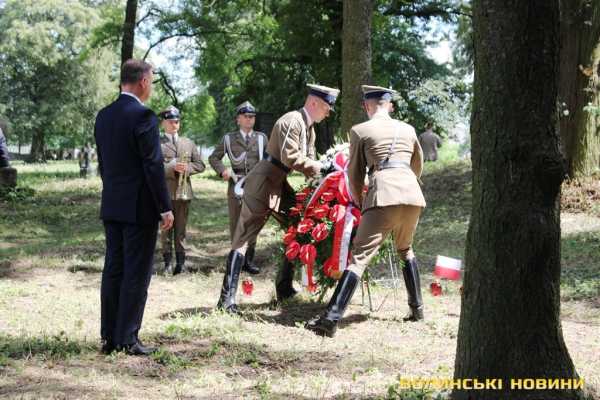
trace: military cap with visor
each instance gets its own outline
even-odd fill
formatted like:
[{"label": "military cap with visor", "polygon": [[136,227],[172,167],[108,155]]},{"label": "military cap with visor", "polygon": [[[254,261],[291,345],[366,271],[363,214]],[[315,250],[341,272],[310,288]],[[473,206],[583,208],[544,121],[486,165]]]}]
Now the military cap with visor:
[{"label": "military cap with visor", "polygon": [[175,107],[173,106],[169,106],[169,107],[159,113],[159,117],[164,120],[180,120],[180,114],[179,110]]},{"label": "military cap with visor", "polygon": [[397,98],[398,92],[390,88],[368,85],[362,85],[361,87],[363,94],[363,100],[369,100],[373,99],[376,100],[382,100],[391,101]]},{"label": "military cap with visor", "polygon": [[254,106],[248,101],[246,101],[236,107],[236,115],[245,114],[256,115],[256,110]]},{"label": "military cap with visor", "polygon": [[332,88],[320,85],[312,84],[307,84],[307,87],[310,89],[309,94],[320,98],[326,102],[331,108],[333,110],[337,97],[341,91],[338,89]]}]

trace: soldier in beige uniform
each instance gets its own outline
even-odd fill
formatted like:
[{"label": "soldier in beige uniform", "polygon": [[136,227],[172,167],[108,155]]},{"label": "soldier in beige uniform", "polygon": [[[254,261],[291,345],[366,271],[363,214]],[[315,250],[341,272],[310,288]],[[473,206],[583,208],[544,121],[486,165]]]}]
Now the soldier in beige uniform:
[{"label": "soldier in beige uniform", "polygon": [[[407,289],[410,314],[404,319],[414,321],[424,318],[417,261],[412,250],[413,236],[425,201],[418,180],[422,171],[422,151],[413,126],[391,118],[388,113],[394,109],[391,101],[396,92],[390,89],[366,85],[362,87],[364,95],[364,107],[369,117],[369,121],[353,126],[350,133],[350,158],[348,169],[350,187],[353,198],[361,207],[363,215],[352,245],[352,261],[344,272],[324,313],[306,324],[306,328],[320,335],[332,337],[343,314],[365,269],[388,235],[393,234],[396,249],[404,263],[403,273]],[[369,179],[368,192],[363,196],[363,186],[368,167]]]},{"label": "soldier in beige uniform", "polygon": [[[241,198],[233,192],[237,182],[245,177],[248,173],[264,156],[268,139],[264,133],[253,130],[255,120],[256,110],[250,102],[246,101],[236,108],[236,121],[240,129],[238,131],[225,134],[220,144],[216,146],[213,152],[208,159],[210,164],[217,174],[229,183],[227,192],[228,202],[230,236],[233,240],[233,235],[241,209]],[[248,243],[243,270],[252,274],[257,274],[261,271],[254,261],[256,239]],[[222,160],[226,154],[231,162],[231,169],[225,167]]]},{"label": "soldier in beige uniform", "polygon": [[[339,90],[317,85],[308,85],[310,90],[302,109],[286,113],[276,121],[271,133],[264,158],[250,172],[246,178],[241,210],[232,241],[232,247],[227,259],[227,264],[220,297],[217,307],[232,313],[238,313],[235,297],[240,273],[248,244],[254,241],[271,214],[280,222],[284,221],[290,208],[295,204],[294,192],[286,179],[288,174],[293,170],[301,172],[308,178],[319,174],[329,167],[315,160],[315,133],[313,124],[321,121],[328,116],[336,100]],[[293,296],[296,292],[292,286],[293,274],[292,264],[284,258],[284,265],[280,269],[276,279],[276,293],[279,301]]]},{"label": "soldier in beige uniform", "polygon": [[[194,143],[189,139],[178,135],[180,124],[180,114],[177,108],[171,106],[159,113],[162,123],[164,134],[161,138],[161,148],[164,160],[165,176],[168,190],[172,201],[175,220],[171,229],[161,232],[161,245],[166,272],[176,275],[183,271],[185,262],[185,244],[186,228],[190,202],[193,197],[190,175],[203,172],[205,167]],[[171,272],[173,237],[175,243],[176,265]],[[180,180],[185,186],[179,187]],[[185,173],[187,174],[187,178],[180,176]]]}]

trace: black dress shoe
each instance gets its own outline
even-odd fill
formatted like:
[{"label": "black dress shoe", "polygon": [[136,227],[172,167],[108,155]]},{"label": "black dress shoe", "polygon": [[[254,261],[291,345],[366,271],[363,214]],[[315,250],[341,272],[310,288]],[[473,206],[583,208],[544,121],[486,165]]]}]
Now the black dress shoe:
[{"label": "black dress shoe", "polygon": [[105,355],[109,355],[110,354],[114,351],[116,350],[116,346],[110,341],[104,341],[101,348],[101,353]]},{"label": "black dress shoe", "polygon": [[125,345],[121,345],[116,348],[120,351],[122,351],[129,355],[144,356],[148,356],[152,354],[157,351],[157,348],[145,346],[138,340],[136,343]]},{"label": "black dress shoe", "polygon": [[260,273],[260,269],[256,264],[252,263],[247,263],[243,265],[242,270],[243,271],[247,272],[250,274],[255,275]]}]

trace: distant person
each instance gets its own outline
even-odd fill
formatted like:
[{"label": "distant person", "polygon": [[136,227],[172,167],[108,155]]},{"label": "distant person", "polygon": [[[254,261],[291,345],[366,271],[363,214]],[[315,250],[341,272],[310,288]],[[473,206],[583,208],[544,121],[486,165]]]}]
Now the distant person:
[{"label": "distant person", "polygon": [[438,158],[438,148],[442,147],[442,142],[440,136],[433,132],[433,124],[429,121],[425,126],[425,130],[419,137],[419,141],[421,145],[424,155],[424,161],[436,161]]},{"label": "distant person", "polygon": [[92,149],[89,143],[86,143],[85,147],[82,147],[79,153],[78,158],[79,165],[80,169],[80,178],[86,178],[91,171],[91,165]]},{"label": "distant person", "polygon": [[6,139],[3,132],[1,128],[0,129],[0,168],[10,167],[9,157],[9,153],[8,151]]},{"label": "distant person", "polygon": [[[161,147],[164,160],[164,166],[167,186],[172,201],[175,220],[172,229],[161,231],[161,246],[166,273],[179,274],[185,269],[186,250],[185,237],[190,203],[193,196],[190,175],[203,172],[206,166],[202,161],[196,146],[193,141],[179,134],[180,126],[180,114],[178,109],[172,106],[159,113],[164,134],[161,138]],[[175,251],[176,261],[175,268],[172,269],[172,258],[173,240]],[[187,178],[181,175],[187,172]]]},{"label": "distant person", "polygon": [[[256,109],[248,100],[236,107],[236,120],[239,130],[225,134],[220,144],[217,145],[208,159],[211,166],[222,179],[228,182],[227,198],[228,202],[230,239],[233,240],[233,236],[242,206],[241,198],[234,193],[234,188],[239,179],[243,179],[262,158],[266,153],[267,137],[263,132],[254,131]],[[252,237],[248,244],[245,257],[245,262],[242,270],[252,274],[258,274],[261,270],[254,262],[256,238]],[[227,168],[222,161],[226,154],[230,162],[232,168]]]},{"label": "distant person", "polygon": [[151,96],[153,76],[152,66],[144,61],[131,59],[123,64],[121,71],[121,93],[117,100],[100,111],[96,118],[95,131],[98,159],[98,168],[103,184],[100,216],[104,224],[106,240],[106,253],[101,285],[101,336],[103,341],[102,352],[108,354],[114,350],[123,351],[131,355],[149,355],[156,350],[143,345],[138,338],[152,273],[153,256],[156,244],[158,221],[162,220],[161,229],[166,230],[171,228],[174,218],[166,183],[159,134],[159,124],[157,116],[142,103]]}]

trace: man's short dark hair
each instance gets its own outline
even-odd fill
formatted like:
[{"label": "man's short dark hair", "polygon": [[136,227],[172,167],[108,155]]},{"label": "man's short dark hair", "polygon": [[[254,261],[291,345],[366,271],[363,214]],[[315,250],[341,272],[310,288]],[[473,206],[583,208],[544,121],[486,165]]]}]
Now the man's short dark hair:
[{"label": "man's short dark hair", "polygon": [[139,82],[144,76],[152,70],[152,65],[142,60],[134,59],[129,59],[123,63],[121,70],[121,84],[131,84]]}]

